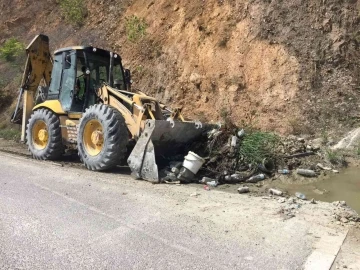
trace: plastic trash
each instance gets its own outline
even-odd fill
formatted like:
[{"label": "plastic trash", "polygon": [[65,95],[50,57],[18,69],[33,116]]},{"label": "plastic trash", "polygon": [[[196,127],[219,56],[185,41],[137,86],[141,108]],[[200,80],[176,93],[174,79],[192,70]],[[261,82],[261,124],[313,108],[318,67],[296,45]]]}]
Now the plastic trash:
[{"label": "plastic trash", "polygon": [[195,175],[191,171],[184,167],[183,166],[180,170],[178,176],[177,174],[177,179],[182,181],[185,182],[190,182],[194,179]]},{"label": "plastic trash", "polygon": [[230,143],[231,147],[236,147],[238,139],[236,136],[232,136],[231,139],[231,145]]},{"label": "plastic trash", "polygon": [[255,183],[257,182],[265,179],[265,175],[263,174],[259,174],[254,176],[253,176],[246,180],[246,182]]},{"label": "plastic trash", "polygon": [[172,167],[171,170],[171,172],[177,175],[179,174],[180,170],[176,167]]},{"label": "plastic trash", "polygon": [[215,179],[207,177],[203,177],[199,182],[203,184],[206,184],[208,182],[215,181]]},{"label": "plastic trash", "polygon": [[242,194],[243,193],[248,193],[250,191],[249,188],[250,187],[244,186],[242,187],[241,187],[237,189],[238,193]]},{"label": "plastic trash", "polygon": [[187,156],[185,156],[183,164],[183,167],[187,168],[189,170],[194,174],[196,174],[205,162],[205,159],[204,159],[193,152],[191,151],[189,151]]},{"label": "plastic trash", "polygon": [[232,182],[243,182],[245,177],[243,175],[239,174],[232,174],[230,177]]},{"label": "plastic trash", "polygon": [[167,174],[165,178],[165,180],[170,181],[168,180],[173,181],[177,181],[178,180],[176,175],[174,173],[170,172],[168,173]]},{"label": "plastic trash", "polygon": [[296,197],[302,200],[306,200],[306,197],[303,193],[297,192],[295,194]]},{"label": "plastic trash", "polygon": [[207,182],[207,185],[211,187],[216,187],[218,185],[218,181],[214,180],[215,181]]},{"label": "plastic trash", "polygon": [[211,188],[207,185],[204,185],[204,190],[209,191],[210,189]]},{"label": "plastic trash", "polygon": [[244,136],[245,134],[245,133],[244,129],[242,129],[237,132],[237,136],[240,138]]},{"label": "plastic trash", "polygon": [[279,190],[271,188],[270,190],[269,188],[269,193],[273,195],[280,196],[284,195],[283,194],[283,192]]},{"label": "plastic trash", "polygon": [[287,169],[282,169],[277,171],[279,172],[277,173],[282,174],[290,174],[290,171]]},{"label": "plastic trash", "polygon": [[317,176],[315,171],[307,169],[297,169],[297,174],[304,176],[310,177],[314,177]]}]

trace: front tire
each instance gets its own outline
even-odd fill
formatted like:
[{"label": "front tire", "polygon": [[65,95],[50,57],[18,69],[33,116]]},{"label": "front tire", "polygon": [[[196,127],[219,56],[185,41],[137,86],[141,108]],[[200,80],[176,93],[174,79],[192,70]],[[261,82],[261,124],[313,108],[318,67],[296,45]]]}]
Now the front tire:
[{"label": "front tire", "polygon": [[87,109],[80,120],[78,138],[78,150],[80,158],[86,167],[91,170],[99,171],[109,169],[118,165],[125,156],[126,152],[126,146],[128,142],[128,133],[124,118],[122,116],[119,111],[114,108],[107,105],[100,104],[96,104]]},{"label": "front tire", "polygon": [[64,149],[62,142],[61,130],[59,117],[51,111],[46,109],[40,109],[33,112],[29,120],[27,127],[26,137],[29,150],[35,159],[42,160],[55,160],[61,157],[63,153]]}]

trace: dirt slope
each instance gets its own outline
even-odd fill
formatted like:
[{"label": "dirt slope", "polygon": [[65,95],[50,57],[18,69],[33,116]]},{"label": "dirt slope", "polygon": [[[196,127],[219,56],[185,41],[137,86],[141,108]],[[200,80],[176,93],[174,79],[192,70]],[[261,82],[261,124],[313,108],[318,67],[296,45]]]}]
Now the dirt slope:
[{"label": "dirt slope", "polygon": [[[274,1],[253,0],[223,1],[219,0],[199,1],[182,0],[176,2],[167,0],[149,1],[132,0],[122,1],[118,0],[108,1],[99,0],[87,1],[88,15],[83,26],[79,28],[69,25],[62,16],[57,1],[41,0],[35,2],[27,0],[20,1],[0,0],[0,6],[3,14],[0,18],[0,44],[13,35],[27,43],[39,32],[49,35],[53,49],[71,44],[90,44],[120,52],[124,62],[133,72],[134,86],[176,106],[183,106],[188,117],[218,121],[227,116],[238,123],[255,124],[266,130],[274,130],[285,133],[312,133],[324,130],[344,130],[358,123],[358,98],[360,71],[359,63],[360,21],[360,1],[348,0],[339,1],[333,0],[312,1],[308,0]],[[130,42],[127,38],[125,28],[125,18],[133,15],[144,18],[148,26],[145,38],[136,42]]]}]

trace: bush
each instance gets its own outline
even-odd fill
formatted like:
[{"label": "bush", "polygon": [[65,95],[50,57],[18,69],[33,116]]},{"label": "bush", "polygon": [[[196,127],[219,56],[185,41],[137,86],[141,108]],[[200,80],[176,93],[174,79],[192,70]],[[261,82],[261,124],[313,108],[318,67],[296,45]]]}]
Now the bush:
[{"label": "bush", "polygon": [[129,18],[126,18],[126,23],[125,28],[126,26],[126,32],[128,40],[134,42],[138,41],[140,39],[146,35],[146,31],[147,25],[144,19],[138,17],[134,15]]},{"label": "bush", "polygon": [[8,61],[12,61],[18,56],[23,53],[24,53],[25,47],[25,46],[22,42],[18,41],[18,39],[14,37],[13,37],[9,39],[5,41],[5,42],[0,48],[0,58],[5,60]]},{"label": "bush", "polygon": [[79,26],[82,25],[87,14],[87,10],[85,5],[84,0],[59,0],[60,7],[65,18],[65,19],[71,23]]},{"label": "bush", "polygon": [[272,133],[257,131],[255,131],[245,135],[240,147],[240,157],[246,162],[252,164],[258,164],[262,162],[265,158],[271,160],[275,160],[277,156],[276,150],[279,145],[280,141],[280,137],[277,135]]}]

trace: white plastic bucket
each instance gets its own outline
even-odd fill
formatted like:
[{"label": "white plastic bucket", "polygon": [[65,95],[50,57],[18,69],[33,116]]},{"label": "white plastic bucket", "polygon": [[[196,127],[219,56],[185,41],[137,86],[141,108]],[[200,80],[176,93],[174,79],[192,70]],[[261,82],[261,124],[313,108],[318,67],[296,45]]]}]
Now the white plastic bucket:
[{"label": "white plastic bucket", "polygon": [[189,170],[193,173],[196,174],[204,163],[205,163],[205,161],[204,159],[193,152],[189,151],[187,157],[186,155],[182,166]]}]

